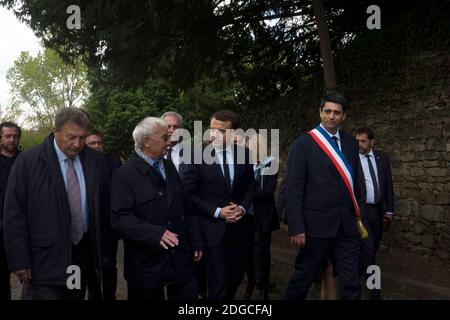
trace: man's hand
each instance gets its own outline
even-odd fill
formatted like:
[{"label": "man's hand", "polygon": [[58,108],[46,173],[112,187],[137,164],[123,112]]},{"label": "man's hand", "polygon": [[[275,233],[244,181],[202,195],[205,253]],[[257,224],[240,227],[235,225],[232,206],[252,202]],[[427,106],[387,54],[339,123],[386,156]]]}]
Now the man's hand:
[{"label": "man's hand", "polygon": [[193,258],[195,262],[197,262],[201,260],[202,256],[202,252],[201,250],[199,251],[194,251]]},{"label": "man's hand", "polygon": [[386,233],[388,231],[393,221],[393,218],[391,214],[385,214],[383,218],[383,229]]},{"label": "man's hand", "polygon": [[165,250],[169,249],[169,245],[171,247],[174,247],[178,245],[178,235],[169,231],[170,230],[166,230],[161,239],[160,244]]},{"label": "man's hand", "polygon": [[223,219],[228,223],[235,223],[239,221],[242,217],[243,213],[242,209],[235,204],[231,202],[228,206],[221,208],[219,217]]},{"label": "man's hand", "polygon": [[21,283],[28,282],[30,281],[32,277],[31,276],[31,269],[22,269],[24,270],[19,270],[14,272],[14,273],[18,278]]},{"label": "man's hand", "polygon": [[230,203],[229,207],[232,207],[232,214],[228,216],[227,221],[227,223],[234,223],[238,222],[242,218],[244,214],[244,210],[236,204],[235,204],[231,202]]},{"label": "man's hand", "polygon": [[299,234],[292,236],[291,236],[290,240],[292,245],[296,246],[297,247],[304,247],[306,243],[306,237],[305,233],[301,233],[303,234]]}]

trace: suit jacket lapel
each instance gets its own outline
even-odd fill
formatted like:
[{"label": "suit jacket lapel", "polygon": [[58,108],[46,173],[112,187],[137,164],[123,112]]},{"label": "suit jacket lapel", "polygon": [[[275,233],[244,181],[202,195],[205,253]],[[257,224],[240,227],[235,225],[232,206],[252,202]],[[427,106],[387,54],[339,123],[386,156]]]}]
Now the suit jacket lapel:
[{"label": "suit jacket lapel", "polygon": [[240,174],[240,169],[241,171],[242,166],[238,165],[237,152],[237,148],[234,148],[233,151],[233,167],[234,173],[233,182],[231,186],[231,190],[233,190],[235,185],[237,185],[237,183],[236,183],[239,178]]},{"label": "suit jacket lapel", "polygon": [[50,179],[54,185],[56,192],[68,207],[68,201],[66,188],[63,176],[61,171],[61,167],[53,144],[54,138],[48,137],[45,143],[45,152],[41,153],[41,157],[46,164],[49,168]]},{"label": "suit jacket lapel", "polygon": [[381,161],[380,155],[375,151],[374,152],[374,156],[376,164],[377,170],[378,185],[380,193],[380,197],[381,199],[383,195],[382,192],[383,188],[382,184],[384,180],[384,176],[383,178],[384,173]]},{"label": "suit jacket lapel", "polygon": [[172,203],[174,198],[175,188],[177,181],[176,182],[177,177],[173,174],[171,166],[169,169],[169,165],[170,167],[171,165],[168,160],[165,159],[163,160],[164,164],[165,171],[166,177],[167,199],[167,212],[170,212],[170,207]]},{"label": "suit jacket lapel", "polygon": [[98,193],[99,184],[98,177],[98,170],[101,169],[97,167],[96,162],[88,153],[84,151],[80,153],[80,159],[82,166],[84,178],[86,186],[86,196],[88,204],[89,212],[92,212],[96,206],[95,200],[96,201],[100,200],[97,198],[94,199],[94,195]]}]

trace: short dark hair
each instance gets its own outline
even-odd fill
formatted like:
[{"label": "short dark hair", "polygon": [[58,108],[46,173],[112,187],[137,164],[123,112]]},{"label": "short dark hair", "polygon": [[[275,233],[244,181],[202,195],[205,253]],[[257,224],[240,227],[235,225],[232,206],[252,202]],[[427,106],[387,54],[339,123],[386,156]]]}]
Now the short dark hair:
[{"label": "short dark hair", "polygon": [[89,136],[92,135],[97,135],[101,137],[103,140],[104,136],[103,133],[102,133],[98,130],[93,129],[91,130],[90,131]]},{"label": "short dark hair", "polygon": [[21,136],[21,129],[18,125],[14,123],[9,121],[5,121],[0,124],[0,137],[3,133],[3,129],[4,127],[11,128],[16,128],[18,133],[19,139]]},{"label": "short dark hair", "polygon": [[231,123],[231,129],[237,129],[238,127],[237,119],[237,115],[233,112],[229,110],[224,109],[216,112],[211,116],[211,121],[213,118],[220,121],[230,121]]},{"label": "short dark hair", "polygon": [[55,120],[55,127],[57,131],[60,131],[64,125],[68,122],[72,122],[81,127],[87,130],[91,129],[89,128],[89,118],[86,112],[81,109],[74,107],[64,107],[59,109],[56,113]]},{"label": "short dark hair", "polygon": [[322,98],[320,102],[320,109],[321,111],[324,107],[326,102],[331,102],[339,104],[342,106],[343,112],[344,114],[346,111],[348,106],[348,102],[345,96],[337,92],[331,92]]},{"label": "short dark hair", "polygon": [[356,133],[357,135],[364,134],[366,134],[369,140],[373,140],[374,138],[374,134],[373,130],[368,127],[362,127],[358,129],[357,128]]}]

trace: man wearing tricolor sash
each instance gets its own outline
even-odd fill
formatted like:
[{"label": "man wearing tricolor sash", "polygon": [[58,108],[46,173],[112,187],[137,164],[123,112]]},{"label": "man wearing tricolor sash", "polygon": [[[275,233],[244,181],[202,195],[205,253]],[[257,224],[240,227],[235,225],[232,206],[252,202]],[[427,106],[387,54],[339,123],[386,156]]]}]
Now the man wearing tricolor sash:
[{"label": "man wearing tricolor sash", "polygon": [[357,188],[357,178],[359,174],[358,144],[354,138],[339,129],[345,119],[347,103],[345,97],[337,93],[331,93],[322,99],[319,110],[321,121],[320,125],[295,140],[291,148],[286,171],[285,194],[286,211],[289,223],[289,233],[292,244],[300,248],[295,263],[295,270],[285,294],[285,300],[305,299],[309,289],[330,257],[333,261],[338,275],[339,298],[344,299],[361,299],[358,265],[360,238],[367,236],[361,224],[358,204],[360,192]]}]

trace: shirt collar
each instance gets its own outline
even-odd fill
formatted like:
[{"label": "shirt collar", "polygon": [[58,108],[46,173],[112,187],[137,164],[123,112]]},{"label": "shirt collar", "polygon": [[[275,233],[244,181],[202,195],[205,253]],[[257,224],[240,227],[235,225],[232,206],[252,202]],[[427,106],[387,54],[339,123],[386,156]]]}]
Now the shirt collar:
[{"label": "shirt collar", "polygon": [[171,146],[172,151],[179,152],[180,149],[181,151],[181,144],[180,142],[176,144],[172,147]]},{"label": "shirt collar", "polygon": [[327,130],[325,128],[322,124],[321,122],[320,125],[330,137],[336,136],[340,142],[340,131],[338,127],[336,134],[332,135],[334,134],[332,134]]},{"label": "shirt collar", "polygon": [[[53,140],[55,149],[58,159],[59,162],[62,162],[69,158],[64,154],[59,147],[56,142],[56,139]],[[80,156],[78,155],[73,159],[75,160]]]},{"label": "shirt collar", "polygon": [[372,148],[367,154],[361,154],[360,152],[360,156],[362,157],[366,157],[364,156],[369,155],[373,158],[375,158],[374,153]]},{"label": "shirt collar", "polygon": [[156,160],[149,157],[139,148],[136,145],[135,147],[135,151],[137,155],[151,165],[152,165],[153,167],[155,162],[159,162],[159,160]]},{"label": "shirt collar", "polygon": [[223,152],[232,153],[232,146],[233,146],[231,142],[225,149],[216,147],[214,148],[216,153]]}]

